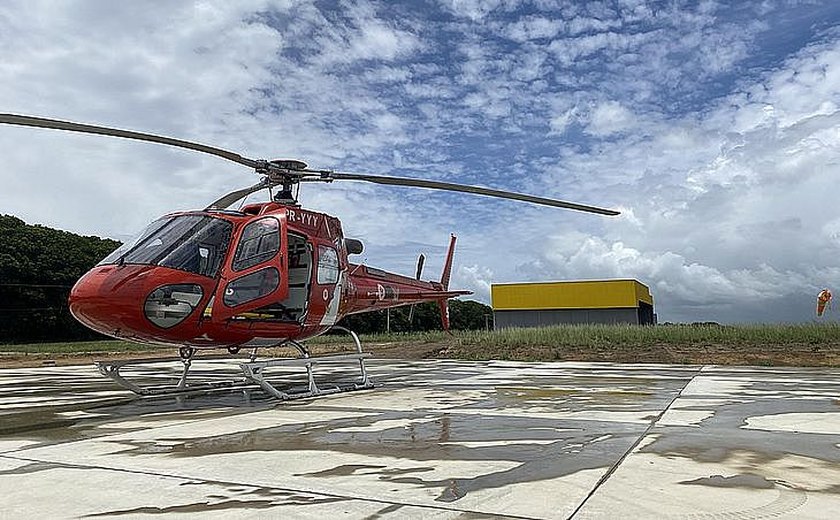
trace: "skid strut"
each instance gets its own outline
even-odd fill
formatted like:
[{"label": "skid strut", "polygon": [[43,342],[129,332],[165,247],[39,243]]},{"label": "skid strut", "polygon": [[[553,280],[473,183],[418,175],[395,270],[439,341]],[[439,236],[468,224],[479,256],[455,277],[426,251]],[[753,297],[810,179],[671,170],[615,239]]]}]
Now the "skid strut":
[{"label": "skid strut", "polygon": [[[300,353],[300,357],[289,359],[274,359],[262,361],[252,361],[240,364],[246,378],[258,384],[263,390],[279,399],[286,400],[298,399],[351,391],[374,388],[376,384],[368,377],[365,365],[365,359],[371,355],[362,351],[361,344],[357,335],[348,329],[341,327],[332,328],[346,332],[353,338],[356,349],[356,353],[312,357],[305,346],[295,341],[285,343],[296,348]],[[314,376],[314,367],[319,364],[351,360],[358,360],[361,375],[357,382],[345,383],[332,383],[318,386]],[[265,369],[275,367],[301,367],[305,367],[307,375],[307,386],[305,390],[291,391],[281,391],[271,384],[264,376]]]}]

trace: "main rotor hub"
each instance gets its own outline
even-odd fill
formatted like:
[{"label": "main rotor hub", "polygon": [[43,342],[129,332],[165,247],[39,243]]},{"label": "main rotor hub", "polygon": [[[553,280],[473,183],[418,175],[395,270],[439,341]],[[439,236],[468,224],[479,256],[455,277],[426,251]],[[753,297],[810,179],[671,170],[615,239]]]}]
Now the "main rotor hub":
[{"label": "main rotor hub", "polygon": [[263,160],[259,161],[256,167],[256,172],[263,175],[267,176],[270,181],[276,184],[281,184],[287,188],[293,184],[297,184],[300,179],[300,172],[306,169],[307,165],[305,162],[293,159],[275,159],[277,160],[267,161]]},{"label": "main rotor hub", "polygon": [[292,191],[292,187],[300,182],[302,172],[307,168],[307,164],[302,161],[294,159],[276,159],[271,161],[259,161],[256,168],[257,173],[265,175],[269,182],[273,184],[278,184],[282,186],[281,190],[275,193],[273,197],[274,201],[282,204],[293,205],[297,204],[296,198]]},{"label": "main rotor hub", "polygon": [[294,159],[277,159],[269,161],[271,164],[279,168],[284,170],[297,171],[303,170],[307,168],[307,164],[302,161]]}]

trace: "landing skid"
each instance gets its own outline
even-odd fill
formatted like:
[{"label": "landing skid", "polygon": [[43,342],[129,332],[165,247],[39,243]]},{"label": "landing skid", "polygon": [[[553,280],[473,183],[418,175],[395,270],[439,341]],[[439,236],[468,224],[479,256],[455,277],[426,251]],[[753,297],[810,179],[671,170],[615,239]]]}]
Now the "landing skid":
[{"label": "landing skid", "polygon": [[[281,400],[290,400],[374,388],[375,384],[367,375],[365,364],[365,359],[371,355],[363,352],[358,336],[353,332],[342,327],[334,327],[334,329],[341,330],[351,335],[356,347],[356,353],[311,357],[305,346],[293,340],[287,343],[298,349],[302,357],[290,359],[276,359],[261,361],[254,361],[240,364],[246,378],[260,385],[263,390]],[[317,386],[314,376],[314,367],[321,363],[325,363],[356,360],[359,362],[360,378],[358,382]],[[307,378],[307,386],[305,390],[291,391],[281,391],[271,384],[264,376],[265,368],[302,366],[306,368]]]},{"label": "landing skid", "polygon": [[[95,364],[101,374],[107,377],[122,387],[138,395],[145,396],[172,395],[185,394],[197,392],[206,392],[220,389],[242,387],[248,386],[249,382],[244,378],[226,381],[204,382],[188,382],[188,376],[192,363],[192,358],[157,357],[128,360],[108,361],[96,361]],[[183,368],[177,384],[171,385],[142,386],[128,379],[120,373],[121,369],[128,366],[134,367],[177,361],[183,362]],[[202,358],[206,360],[217,359],[230,359],[226,356],[213,356],[213,357]]]},{"label": "landing skid", "polygon": [[[255,348],[248,362],[238,363],[245,377],[233,380],[196,383],[188,382],[188,376],[196,349],[183,347],[179,350],[180,358],[166,357],[94,362],[100,373],[109,378],[120,386],[138,395],[145,396],[175,395],[210,392],[216,390],[239,388],[257,385],[270,395],[281,400],[291,400],[373,388],[377,385],[368,377],[364,361],[371,355],[362,351],[361,344],[357,335],[353,332],[342,327],[333,328],[350,334],[357,350],[353,353],[311,357],[309,350],[302,343],[291,340],[277,346],[291,346],[297,349],[300,356],[296,358],[279,358],[257,361]],[[141,386],[127,379],[119,370],[130,365],[134,367],[172,361],[180,360],[184,366],[176,385]],[[316,383],[314,370],[317,365],[358,360],[360,375],[358,381],[337,383]],[[307,378],[305,389],[280,390],[265,376],[265,370],[278,367],[305,367]],[[214,356],[202,359],[231,359],[227,356]],[[238,352],[230,349],[231,354]]]}]

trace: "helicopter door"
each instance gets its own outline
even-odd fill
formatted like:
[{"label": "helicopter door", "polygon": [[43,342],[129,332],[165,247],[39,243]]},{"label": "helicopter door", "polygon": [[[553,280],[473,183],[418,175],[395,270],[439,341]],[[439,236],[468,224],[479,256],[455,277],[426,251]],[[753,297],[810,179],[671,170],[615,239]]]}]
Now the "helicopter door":
[{"label": "helicopter door", "polygon": [[225,320],[239,314],[245,313],[284,299],[288,296],[287,258],[284,254],[287,242],[285,215],[272,215],[250,222],[240,230],[235,239],[236,247],[235,251],[226,261],[214,299],[212,314],[214,319]]}]

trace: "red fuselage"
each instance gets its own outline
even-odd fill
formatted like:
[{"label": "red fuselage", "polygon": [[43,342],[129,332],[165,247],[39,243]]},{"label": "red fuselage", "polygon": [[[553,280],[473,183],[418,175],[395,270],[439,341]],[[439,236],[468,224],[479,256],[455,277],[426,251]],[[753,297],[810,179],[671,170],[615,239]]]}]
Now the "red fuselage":
[{"label": "red fuselage", "polygon": [[86,274],[73,287],[69,300],[71,312],[80,322],[101,333],[121,339],[154,344],[205,348],[270,346],[323,334],[345,315],[427,301],[443,302],[466,291],[447,291],[448,271],[441,283],[421,281],[348,262],[348,251],[338,218],[275,202],[246,206],[240,211],[206,211],[171,214],[153,223],[137,238],[128,242]]}]

